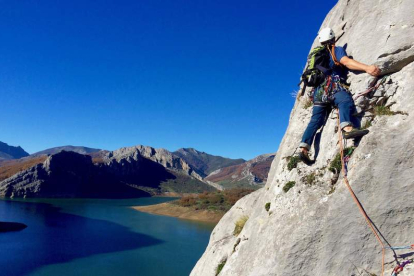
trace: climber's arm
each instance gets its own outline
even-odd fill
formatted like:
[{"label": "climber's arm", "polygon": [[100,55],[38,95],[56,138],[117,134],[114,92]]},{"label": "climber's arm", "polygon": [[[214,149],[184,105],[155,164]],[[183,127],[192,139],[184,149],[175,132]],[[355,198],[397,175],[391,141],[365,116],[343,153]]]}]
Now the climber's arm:
[{"label": "climber's arm", "polygon": [[348,69],[353,70],[364,71],[369,74],[373,76],[379,76],[380,72],[381,72],[379,68],[377,66],[373,65],[367,65],[359,62],[346,56],[345,56],[340,59],[340,63],[347,67]]}]

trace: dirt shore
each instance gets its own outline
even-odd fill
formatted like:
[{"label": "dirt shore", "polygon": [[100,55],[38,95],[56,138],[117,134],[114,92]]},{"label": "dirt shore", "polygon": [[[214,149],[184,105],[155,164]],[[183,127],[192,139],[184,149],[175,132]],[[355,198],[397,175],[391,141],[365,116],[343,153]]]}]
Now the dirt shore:
[{"label": "dirt shore", "polygon": [[201,221],[206,222],[217,223],[221,219],[224,214],[223,212],[218,212],[206,210],[194,210],[190,208],[178,206],[167,202],[168,203],[163,203],[154,205],[144,206],[136,206],[131,208],[139,211],[148,213],[168,216],[186,219]]}]

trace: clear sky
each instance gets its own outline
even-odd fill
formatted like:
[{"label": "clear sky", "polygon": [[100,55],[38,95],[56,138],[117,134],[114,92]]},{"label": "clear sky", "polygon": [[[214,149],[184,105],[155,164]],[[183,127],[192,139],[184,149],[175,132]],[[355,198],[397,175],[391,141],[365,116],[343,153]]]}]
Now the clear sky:
[{"label": "clear sky", "polygon": [[0,141],[21,146],[30,153],[57,146],[74,145],[113,150],[121,147],[141,144],[173,151],[182,147],[193,147],[201,151],[226,157],[251,159],[257,155],[276,151],[287,127],[290,113],[294,100],[291,95],[297,85],[312,43],[323,20],[336,1],[324,1],[317,4],[313,1],[275,0],[252,1],[200,0],[74,0],[68,1],[36,0],[0,1]]}]

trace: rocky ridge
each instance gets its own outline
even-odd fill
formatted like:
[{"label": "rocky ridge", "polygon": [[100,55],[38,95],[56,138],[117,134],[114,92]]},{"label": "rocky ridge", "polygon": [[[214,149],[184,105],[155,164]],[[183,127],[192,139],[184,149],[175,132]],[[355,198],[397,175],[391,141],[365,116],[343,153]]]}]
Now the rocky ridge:
[{"label": "rocky ridge", "polygon": [[[92,187],[96,184],[86,184],[89,174],[93,181],[101,181],[105,177],[115,183],[121,182],[135,188],[154,194],[167,192],[180,193],[190,193],[217,190],[222,190],[227,178],[230,177],[232,181],[231,185],[226,185],[227,188],[236,187],[261,185],[267,174],[273,155],[263,155],[247,162],[241,159],[229,159],[211,155],[191,149],[185,149],[199,157],[198,165],[211,168],[220,164],[229,164],[245,162],[241,164],[224,168],[215,174],[216,178],[203,178],[193,166],[177,155],[164,149],[157,149],[147,146],[138,145],[131,147],[126,147],[113,151],[109,151],[69,146],[54,148],[40,152],[22,159],[4,161],[0,166],[0,195],[11,197],[32,197],[41,195],[39,187],[44,187],[46,183],[60,188],[56,190],[51,190],[44,194],[45,197],[75,197],[93,196],[93,188],[85,193],[67,192],[65,187],[59,184],[59,177],[68,177],[64,174],[59,174],[55,178],[50,178],[50,164],[54,164],[55,168],[61,167],[59,171],[70,170],[72,174],[77,174],[78,180],[82,179],[81,183],[75,184],[84,187],[88,186]],[[84,156],[85,160],[79,163],[84,165],[76,168],[69,167],[69,161],[77,155]],[[98,197],[108,196],[98,192]],[[62,195],[58,190],[63,187]],[[89,168],[86,172],[80,169]],[[195,158],[190,158],[193,162]]]},{"label": "rocky ridge", "polygon": [[13,198],[18,197],[103,197],[109,198],[149,196],[149,194],[145,192],[131,187],[126,183],[121,182],[112,175],[94,165],[90,156],[80,154],[73,152],[62,151],[58,153],[50,156],[42,163],[16,174],[0,183],[0,196]]},{"label": "rocky ridge", "polygon": [[214,155],[208,154],[204,152],[201,152],[193,148],[182,148],[172,153],[179,157],[189,164],[197,173],[203,177],[205,177],[214,171],[220,168],[241,164],[246,161],[243,159],[232,159]]},{"label": "rocky ridge", "polygon": [[0,141],[0,160],[7,160],[23,158],[24,157],[29,156],[29,155],[24,149],[19,146],[17,147],[11,146],[5,143]]},{"label": "rocky ridge", "polygon": [[97,149],[80,146],[73,146],[70,145],[66,146],[56,147],[37,152],[31,155],[32,156],[50,155],[58,153],[62,151],[70,151],[75,152],[81,154],[88,154],[95,153],[101,151],[100,149]]},{"label": "rocky ridge", "polygon": [[241,164],[221,168],[210,173],[205,179],[209,181],[217,183],[226,188],[237,187],[242,187],[259,188],[263,186],[266,181],[270,166],[276,154],[263,154]]},{"label": "rocky ridge", "polygon": [[140,153],[141,155],[162,165],[166,168],[181,170],[185,172],[189,175],[200,180],[204,178],[199,174],[194,170],[193,170],[191,166],[181,158],[177,156],[165,149],[155,149],[151,147],[145,146],[137,146],[136,148]]},{"label": "rocky ridge", "polygon": [[[176,156],[167,150],[165,149],[157,149],[147,146],[138,145],[138,146],[122,148],[114,151],[108,152],[102,157],[102,162],[109,168],[120,166],[123,166],[122,170],[128,167],[126,164],[131,164],[133,165],[140,160],[150,160],[156,164],[165,168],[169,176],[159,177],[164,174],[159,172],[155,174],[148,174],[148,169],[145,174],[149,176],[145,180],[146,183],[154,182],[154,178],[157,181],[165,181],[172,178],[178,174],[184,175],[197,180],[198,184],[202,186],[206,184],[215,189],[220,189],[220,186],[203,180],[203,179],[198,173],[193,170],[191,166],[182,159]],[[139,171],[134,177],[138,177]],[[152,167],[155,168],[153,163]],[[210,191],[211,189],[205,189]]]},{"label": "rocky ridge", "polygon": [[[381,248],[363,219],[344,184],[342,179],[327,169],[338,152],[338,138],[335,128],[337,124],[336,114],[332,113],[325,126],[317,136],[312,153],[317,156],[316,163],[309,167],[300,162],[296,168],[288,169],[289,158],[295,151],[311,115],[311,109],[306,108],[307,96],[297,99],[291,113],[289,125],[272,165],[265,187],[243,198],[225,215],[212,232],[207,249],[192,271],[191,276],[215,276],[219,265],[223,266],[219,276],[334,275],[381,275]],[[388,76],[386,84],[372,94],[367,94],[368,105],[358,102],[363,121],[370,121],[370,133],[363,138],[354,152],[348,165],[348,179],[363,206],[386,240],[393,246],[414,244],[414,201],[410,198],[414,191],[414,147],[413,138],[414,78],[414,6],[410,0],[394,1],[358,1],[340,0],[327,16],[320,28],[331,26],[339,39],[337,46],[347,44],[347,52],[357,60],[369,64],[378,64]],[[356,74],[350,73],[351,93],[363,92],[372,78],[365,74]],[[386,255],[386,275],[390,275],[396,263],[390,250]],[[248,219],[239,235],[233,235],[235,223],[246,215]],[[412,260],[412,251],[397,252],[399,261]],[[411,263],[398,275],[414,275],[414,268]],[[389,109],[387,113],[371,112],[379,107]]]},{"label": "rocky ridge", "polygon": [[[134,146],[109,152],[105,151],[99,151],[99,162],[92,162],[92,157],[71,151],[60,151],[47,157],[45,161],[22,171],[0,182],[0,196],[11,197],[122,197],[141,196],[164,191],[177,192],[198,192],[215,190],[214,186],[202,181],[202,177],[195,173],[187,163],[165,150],[142,146]],[[4,175],[8,175],[6,166]],[[34,161],[34,157],[27,161]]]}]

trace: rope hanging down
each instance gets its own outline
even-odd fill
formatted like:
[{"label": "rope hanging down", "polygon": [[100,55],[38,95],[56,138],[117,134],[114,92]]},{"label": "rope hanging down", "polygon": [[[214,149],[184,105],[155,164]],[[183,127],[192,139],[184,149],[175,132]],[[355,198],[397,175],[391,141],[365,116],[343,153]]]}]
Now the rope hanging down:
[{"label": "rope hanging down", "polygon": [[345,172],[344,151],[343,150],[342,131],[340,127],[340,125],[339,110],[337,110],[338,135],[340,148],[341,160],[342,170],[344,173],[343,179],[353,199],[357,205],[361,213],[364,217],[368,225],[373,233],[380,244],[382,248],[382,271],[381,275],[383,276],[384,274],[385,249],[384,243],[383,242],[379,236],[372,223],[361,204],[355,194],[349,183],[347,176]]},{"label": "rope hanging down", "polygon": [[[343,143],[342,131],[340,127],[340,123],[339,110],[337,110],[338,137],[339,141],[340,148],[341,162],[343,174],[343,178],[346,185],[351,195],[358,207],[361,213],[364,217],[368,225],[378,241],[382,248],[382,270],[381,275],[384,276],[385,249],[390,249],[393,251],[395,250],[410,249],[414,250],[414,244],[405,246],[390,247],[385,247],[384,242],[381,240],[380,235],[371,221],[371,220],[365,211],[362,205],[358,199],[349,183],[347,176],[347,163],[349,158],[344,157],[344,148]],[[411,260],[407,260],[400,264],[398,261],[394,251],[394,256],[396,260],[398,265],[393,270],[392,276],[396,276],[400,272],[401,272],[406,265],[413,262]],[[382,81],[376,86],[380,86],[379,85],[384,82]]]}]

